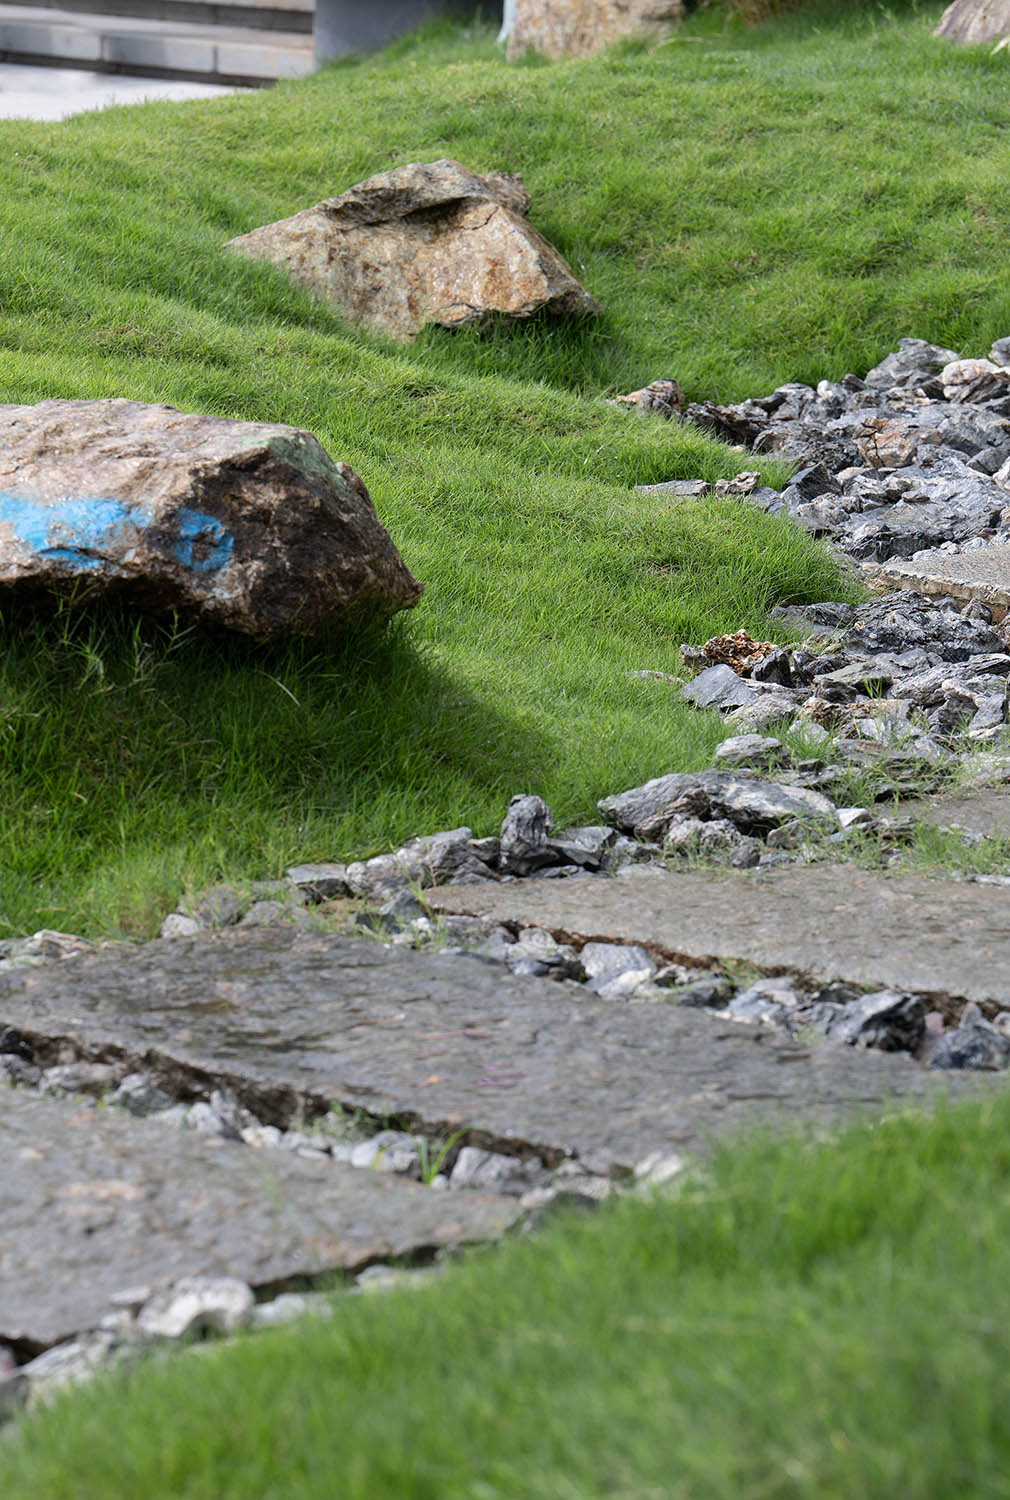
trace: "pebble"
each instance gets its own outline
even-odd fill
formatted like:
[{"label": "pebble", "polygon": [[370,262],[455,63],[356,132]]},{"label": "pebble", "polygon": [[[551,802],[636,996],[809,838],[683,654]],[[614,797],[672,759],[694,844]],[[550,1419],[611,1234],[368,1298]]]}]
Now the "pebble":
[{"label": "pebble", "polygon": [[138,1311],[136,1321],[140,1335],[149,1338],[177,1340],[209,1332],[227,1335],[252,1323],[254,1300],[252,1291],[244,1282],[232,1277],[194,1276],[181,1279],[168,1289],[152,1296]]}]

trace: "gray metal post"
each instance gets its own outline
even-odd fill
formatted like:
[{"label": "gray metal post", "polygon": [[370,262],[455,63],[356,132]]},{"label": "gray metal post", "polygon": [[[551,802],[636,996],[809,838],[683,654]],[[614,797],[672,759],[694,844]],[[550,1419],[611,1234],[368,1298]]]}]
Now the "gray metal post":
[{"label": "gray metal post", "polygon": [[467,5],[466,0],[316,0],[314,31],[316,63],[320,65],[353,52],[366,52],[377,48],[437,16],[477,9],[472,0]]}]

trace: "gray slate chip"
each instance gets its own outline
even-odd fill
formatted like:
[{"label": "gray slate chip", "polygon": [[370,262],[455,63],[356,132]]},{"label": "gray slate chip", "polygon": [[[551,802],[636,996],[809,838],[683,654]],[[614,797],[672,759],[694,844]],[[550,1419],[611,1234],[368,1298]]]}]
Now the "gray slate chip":
[{"label": "gray slate chip", "polygon": [[685,795],[704,792],[711,804],[713,815],[726,817],[744,831],[765,827],[794,818],[804,821],[821,821],[836,826],[835,804],[819,793],[796,785],[779,783],[724,771],[710,771],[698,773],[675,773],[654,779],[644,785],[601,800],[597,805],[605,819],[625,832],[639,834],[663,814],[664,809]]}]

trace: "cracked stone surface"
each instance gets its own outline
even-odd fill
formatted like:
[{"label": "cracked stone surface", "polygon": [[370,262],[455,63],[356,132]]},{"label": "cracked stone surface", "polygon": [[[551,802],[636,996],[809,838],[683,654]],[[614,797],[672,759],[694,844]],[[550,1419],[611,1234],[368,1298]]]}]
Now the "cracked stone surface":
[{"label": "cracked stone surface", "polygon": [[[0,976],[0,1021],[30,1035],[71,1038],[80,1055],[127,1054],[165,1079],[184,1074],[220,1079],[268,1120],[307,1098],[404,1118],[423,1130],[467,1127],[471,1143],[516,1152],[532,1147],[548,1162],[576,1154],[589,1171],[627,1172],[654,1150],[701,1151],[710,1137],[746,1128],[760,1118],[777,1125],[834,1120],[895,1097],[919,1100],[935,1096],[936,1082],[907,1057],[872,1055],[829,1044],[802,1046],[765,1028],[721,1022],[687,1007],[627,1004],[597,999],[580,986],[509,974],[476,956],[393,949],[356,939],[264,928],[154,942],[133,954],[95,956]],[[599,887],[644,911],[643,889],[608,881]],[[510,896],[516,908],[551,897],[516,886]]]},{"label": "cracked stone surface", "polygon": [[231,1142],[207,1139],[157,1122],[10,1089],[0,1091],[0,1341],[40,1348],[96,1325],[117,1293],[140,1284],[156,1288],[188,1275],[230,1275],[257,1287],[329,1271],[353,1271],[373,1262],[500,1235],[519,1214],[514,1200],[473,1194],[439,1194],[403,1180],[284,1153],[255,1152]]},{"label": "cracked stone surface", "polygon": [[952,598],[961,602],[979,601],[991,609],[995,618],[1001,621],[1010,608],[1010,544],[1000,542],[953,554],[937,550],[920,552],[911,559],[891,559],[877,569],[880,578],[903,589],[912,589],[928,596]]},{"label": "cracked stone surface", "polygon": [[489,888],[441,888],[425,898],[435,911],[489,916],[501,921],[544,927],[564,940],[590,939],[642,944],[680,961],[739,960],[770,972],[797,972],[820,984],[841,980],[878,989],[912,990],[937,1001],[972,1000],[989,1007],[1010,1008],[1010,910],[1003,890],[948,880],[913,876],[887,877],[843,865],[785,868],[756,874],[675,873],[635,866],[616,880],[517,883]]}]

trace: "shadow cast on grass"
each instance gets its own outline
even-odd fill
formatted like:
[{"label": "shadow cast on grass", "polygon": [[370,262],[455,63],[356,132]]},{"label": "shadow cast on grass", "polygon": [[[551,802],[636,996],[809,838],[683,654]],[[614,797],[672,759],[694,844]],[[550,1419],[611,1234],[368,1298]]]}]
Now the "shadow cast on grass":
[{"label": "shadow cast on grass", "polygon": [[275,878],[295,859],[355,857],[454,822],[498,819],[523,765],[549,754],[533,730],[502,707],[477,698],[413,643],[409,623],[266,646],[217,638],[111,607],[101,612],[35,611],[0,620],[0,766],[4,787],[0,821],[0,923],[10,933],[50,924],[86,931],[143,928],[166,893],[224,877]]}]

